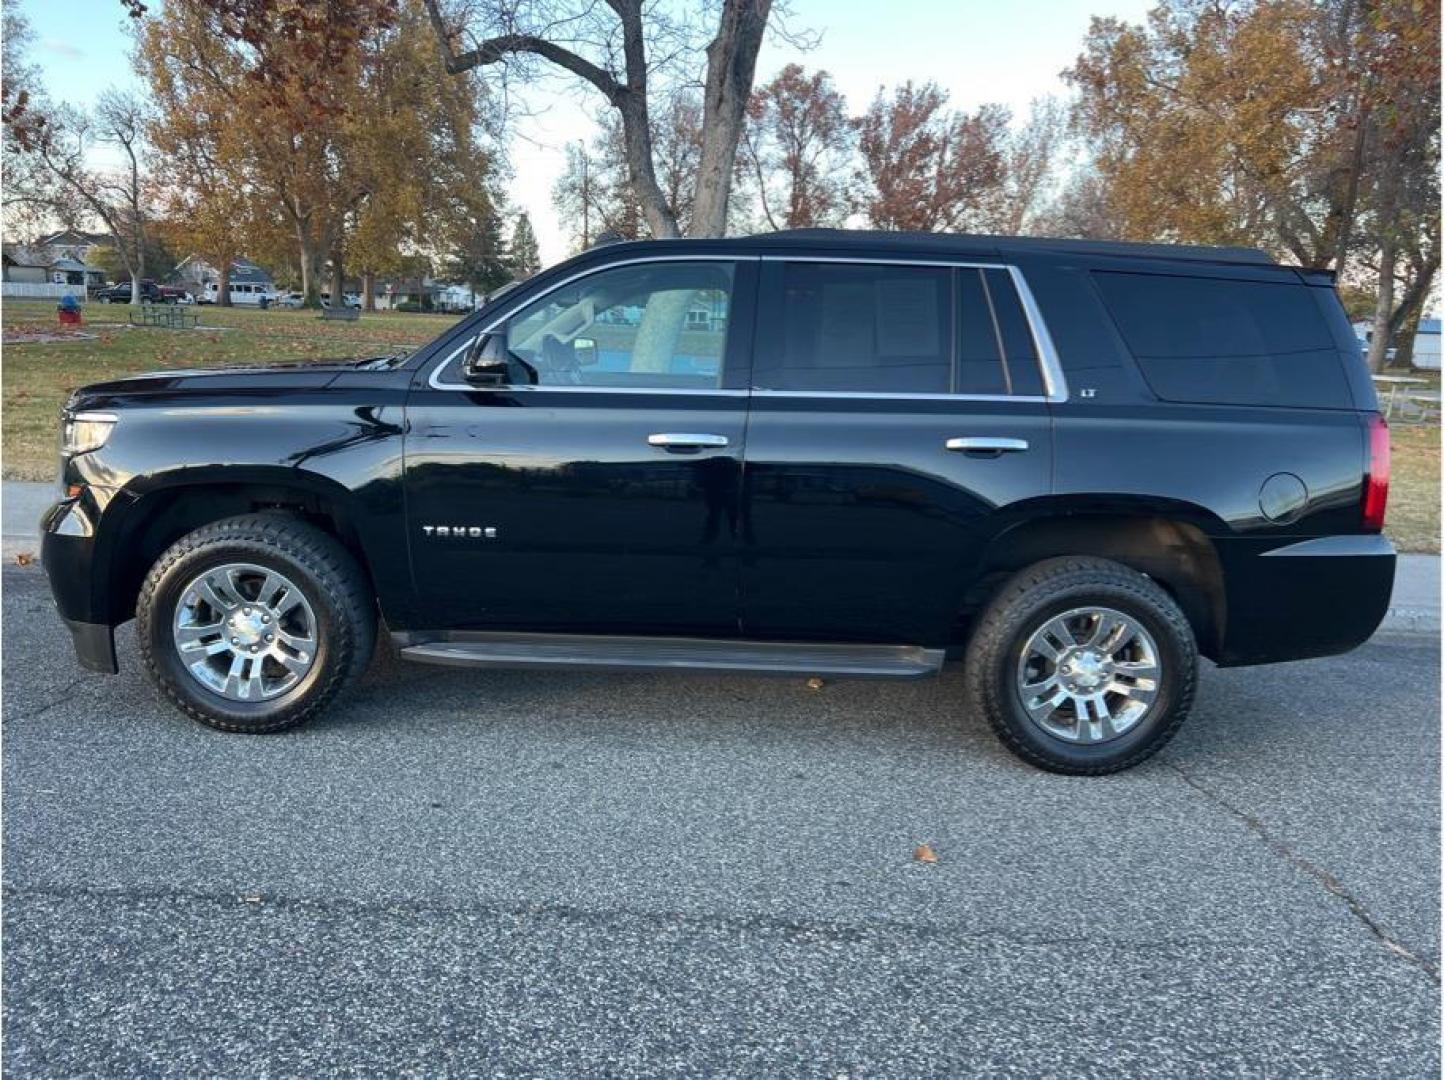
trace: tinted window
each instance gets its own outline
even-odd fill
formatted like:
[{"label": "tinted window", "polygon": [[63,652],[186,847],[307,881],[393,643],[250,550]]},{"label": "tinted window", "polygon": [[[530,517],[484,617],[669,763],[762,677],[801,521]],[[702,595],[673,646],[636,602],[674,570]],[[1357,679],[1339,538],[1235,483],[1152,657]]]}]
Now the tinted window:
[{"label": "tinted window", "polygon": [[788,263],[783,270],[780,343],[759,356],[754,382],[761,388],[799,390],[946,393],[950,388],[952,368],[950,269],[830,264]]},{"label": "tinted window", "polygon": [[966,269],[959,272],[959,358],[957,388],[962,393],[987,394],[1008,394],[1007,374],[1002,361],[1003,345],[983,272],[975,269]]},{"label": "tinted window", "polygon": [[1307,286],[1299,284],[1096,271],[1094,277],[1117,326],[1154,392],[1164,399],[1190,402],[1351,408],[1352,401],[1335,344]]},{"label": "tinted window", "polygon": [[990,269],[982,272],[997,323],[997,330],[1007,362],[1010,394],[1041,395],[1044,391],[1032,334],[1009,272],[1003,269]]},{"label": "tinted window", "polygon": [[733,289],[733,265],[723,262],[656,262],[601,271],[552,292],[514,314],[506,326],[507,347],[512,356],[535,370],[539,385],[612,386],[622,388],[717,388],[720,384]]},{"label": "tinted window", "polygon": [[773,322],[781,330],[762,343],[755,365],[754,385],[768,389],[891,393],[955,393],[977,395],[1042,394],[1042,384],[1030,329],[1007,269],[992,269],[796,262],[782,267],[780,301]]}]

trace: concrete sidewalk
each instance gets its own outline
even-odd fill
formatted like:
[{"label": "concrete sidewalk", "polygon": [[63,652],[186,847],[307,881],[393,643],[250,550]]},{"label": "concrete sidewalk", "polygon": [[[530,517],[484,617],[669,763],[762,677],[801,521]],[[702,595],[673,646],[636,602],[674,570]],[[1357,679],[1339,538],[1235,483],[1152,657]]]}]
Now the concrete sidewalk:
[{"label": "concrete sidewalk", "polygon": [[[1438,634],[1441,625],[1440,582],[1440,557],[1431,555],[1402,555],[1400,559],[1390,609],[1382,625],[1382,630]],[[58,495],[55,484],[14,481],[5,481],[0,487],[0,530],[3,534],[3,551],[6,562],[23,553],[38,555],[38,520],[44,510]]]}]

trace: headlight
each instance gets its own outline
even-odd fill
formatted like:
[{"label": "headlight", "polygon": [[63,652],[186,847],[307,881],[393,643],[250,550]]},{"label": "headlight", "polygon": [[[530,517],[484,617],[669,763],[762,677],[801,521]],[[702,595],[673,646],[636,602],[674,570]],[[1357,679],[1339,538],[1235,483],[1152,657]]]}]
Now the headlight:
[{"label": "headlight", "polygon": [[118,419],[115,414],[99,412],[81,412],[63,415],[61,449],[64,454],[78,454],[97,450],[103,446]]}]

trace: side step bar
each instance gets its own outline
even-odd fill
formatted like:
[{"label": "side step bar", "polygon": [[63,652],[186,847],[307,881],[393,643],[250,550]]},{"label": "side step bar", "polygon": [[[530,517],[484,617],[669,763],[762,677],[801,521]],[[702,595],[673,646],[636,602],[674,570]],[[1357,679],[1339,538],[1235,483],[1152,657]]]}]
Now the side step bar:
[{"label": "side step bar", "polygon": [[945,650],[903,645],[756,642],[727,639],[664,638],[516,633],[457,633],[444,640],[415,643],[416,634],[398,633],[392,637],[403,659],[455,666],[518,668],[531,667],[655,671],[733,671],[763,674],[797,674],[860,677],[917,677],[936,673],[944,662]]}]

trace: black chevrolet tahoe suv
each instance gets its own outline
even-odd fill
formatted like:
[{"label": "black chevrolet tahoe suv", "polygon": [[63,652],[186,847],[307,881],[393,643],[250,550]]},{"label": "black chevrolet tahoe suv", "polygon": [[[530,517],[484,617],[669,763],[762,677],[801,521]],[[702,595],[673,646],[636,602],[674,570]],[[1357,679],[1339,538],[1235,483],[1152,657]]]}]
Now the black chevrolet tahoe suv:
[{"label": "black chevrolet tahoe suv", "polygon": [[953,657],[966,663],[958,715],[982,713],[1013,752],[1043,768],[1091,775],[1128,767],[1157,750],[1181,725],[1194,697],[1198,654],[1227,666],[1339,654],[1371,636],[1389,604],[1396,555],[1381,531],[1388,477],[1388,437],[1358,346],[1327,273],[1285,266],[1248,249],[807,230],[736,239],[620,243],[587,252],[513,288],[412,354],[339,363],[162,372],[88,386],[63,411],[62,498],[44,516],[43,562],[83,666],[117,671],[112,629],[135,616],[142,661],[159,690],[193,718],[229,732],[273,732],[309,718],[367,666],[381,618],[402,657],[449,665],[725,670],[829,676],[924,677]]}]

